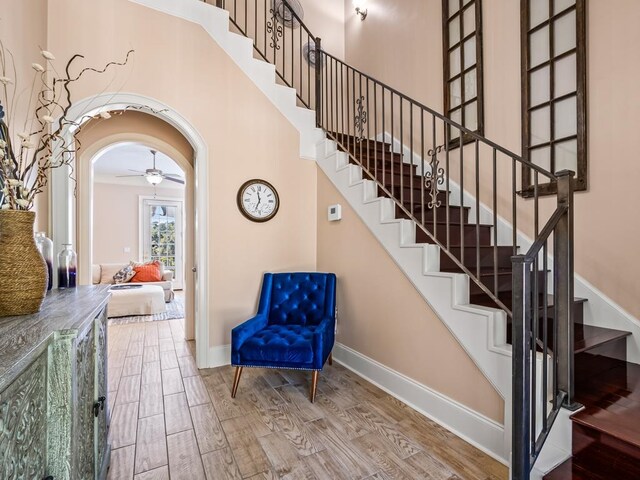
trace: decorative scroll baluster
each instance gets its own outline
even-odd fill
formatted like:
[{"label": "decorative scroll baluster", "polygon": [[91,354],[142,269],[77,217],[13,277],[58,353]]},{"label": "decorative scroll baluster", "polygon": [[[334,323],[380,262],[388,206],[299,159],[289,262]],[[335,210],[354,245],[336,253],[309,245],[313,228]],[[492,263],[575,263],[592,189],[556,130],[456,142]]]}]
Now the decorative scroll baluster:
[{"label": "decorative scroll baluster", "polygon": [[271,36],[270,47],[275,50],[280,50],[279,39],[283,37],[283,27],[279,23],[277,17],[276,12],[274,8],[270,8],[271,19],[267,22],[266,26],[266,30]]},{"label": "decorative scroll baluster", "polygon": [[426,171],[424,183],[430,198],[428,205],[428,209],[439,208],[442,203],[438,197],[439,191],[438,186],[444,185],[445,176],[445,172],[444,168],[440,167],[440,162],[437,155],[443,150],[443,146],[441,145],[433,149],[428,150],[428,154],[431,158],[430,163],[430,171]]},{"label": "decorative scroll baluster", "polygon": [[364,106],[365,96],[360,96],[356,101],[357,106],[355,118],[355,126],[357,135],[356,142],[360,142],[360,141],[365,139],[364,132],[368,119],[368,113]]}]

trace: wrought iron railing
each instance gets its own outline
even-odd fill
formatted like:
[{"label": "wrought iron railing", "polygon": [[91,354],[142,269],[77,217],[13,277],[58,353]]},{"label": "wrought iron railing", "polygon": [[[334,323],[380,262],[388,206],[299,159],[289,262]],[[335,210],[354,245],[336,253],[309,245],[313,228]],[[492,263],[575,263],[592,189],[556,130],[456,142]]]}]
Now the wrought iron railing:
[{"label": "wrought iron railing", "polygon": [[295,89],[301,105],[313,110],[316,104],[315,92],[316,73],[314,69],[315,54],[320,48],[320,39],[313,35],[301,19],[301,11],[296,12],[285,0],[206,0],[206,2],[228,10],[231,23],[236,32],[253,40],[254,50],[262,59],[275,66],[278,79],[282,84]]},{"label": "wrought iron railing", "polygon": [[[209,0],[228,11],[234,30],[252,39],[257,55],[275,65],[279,82],[295,89],[300,106],[315,110],[317,123],[364,172],[364,177],[376,182],[379,192],[394,200],[397,214],[414,221],[421,240],[441,247],[440,270],[466,273],[472,281],[472,300],[502,308],[512,322],[513,364],[513,479],[526,480],[561,405],[570,405],[573,400],[573,315],[571,306],[573,294],[573,240],[571,171],[556,175],[529,161],[344,62],[322,48],[321,41],[304,24],[301,11],[286,0]],[[541,202],[538,188],[548,182],[558,182],[557,202],[554,212],[542,223]],[[533,196],[527,201],[518,193],[522,169],[529,169],[533,185]],[[518,245],[526,242],[526,234],[534,244],[525,256],[518,255]],[[553,245],[553,257],[549,251],[550,241]]]}]

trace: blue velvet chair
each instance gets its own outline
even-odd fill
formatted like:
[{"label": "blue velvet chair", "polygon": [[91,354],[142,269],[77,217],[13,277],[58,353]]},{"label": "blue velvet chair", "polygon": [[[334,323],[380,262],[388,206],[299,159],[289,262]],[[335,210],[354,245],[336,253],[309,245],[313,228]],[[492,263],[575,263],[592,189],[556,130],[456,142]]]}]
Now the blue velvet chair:
[{"label": "blue velvet chair", "polygon": [[313,371],[310,395],[310,401],[314,402],[319,372],[328,359],[331,364],[331,354],[334,343],[336,300],[336,275],[329,273],[266,273],[264,275],[257,315],[232,329],[232,343],[231,362],[236,368],[231,397],[235,398],[243,367],[257,367],[308,370]]}]

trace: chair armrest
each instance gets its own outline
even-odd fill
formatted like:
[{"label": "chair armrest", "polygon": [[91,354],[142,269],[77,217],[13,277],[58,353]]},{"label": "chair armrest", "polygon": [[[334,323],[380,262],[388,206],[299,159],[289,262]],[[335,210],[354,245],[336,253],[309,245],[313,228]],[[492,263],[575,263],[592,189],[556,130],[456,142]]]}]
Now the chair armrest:
[{"label": "chair armrest", "polygon": [[167,270],[166,270],[163,272],[162,281],[172,281],[173,279],[173,271]]},{"label": "chair armrest", "polygon": [[316,329],[313,336],[314,364],[314,368],[318,370],[322,368],[333,348],[335,337],[335,319],[331,318],[324,318]]},{"label": "chair armrest", "polygon": [[268,322],[266,315],[257,315],[232,329],[232,364],[237,364],[239,361],[239,351],[244,342],[253,335],[267,326]]}]

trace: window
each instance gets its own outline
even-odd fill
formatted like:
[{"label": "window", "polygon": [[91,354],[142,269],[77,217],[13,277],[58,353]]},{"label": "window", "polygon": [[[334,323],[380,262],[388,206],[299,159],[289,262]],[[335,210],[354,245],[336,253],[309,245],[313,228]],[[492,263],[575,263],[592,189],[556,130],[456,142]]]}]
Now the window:
[{"label": "window", "polygon": [[[444,110],[446,116],[470,130],[483,134],[482,41],[481,0],[443,0],[444,89]],[[460,140],[460,131],[452,127],[448,133],[450,145],[455,146]],[[463,137],[463,142],[468,140]]]},{"label": "window", "polygon": [[178,290],[182,289],[184,273],[183,269],[182,222],[182,202],[174,199],[160,200],[141,197],[141,204],[142,234],[141,243],[142,261],[148,261],[159,260],[163,265],[165,270],[171,270],[174,274],[173,287]]},{"label": "window", "polygon": [[[574,190],[585,190],[587,186],[586,119],[586,93],[585,0],[522,0],[521,23],[523,101],[523,156],[530,161],[554,173],[566,169],[576,172]],[[531,170],[524,167],[522,179],[522,192],[524,196],[533,196],[535,181]],[[552,194],[556,192],[555,182],[538,185],[538,194]]]}]

